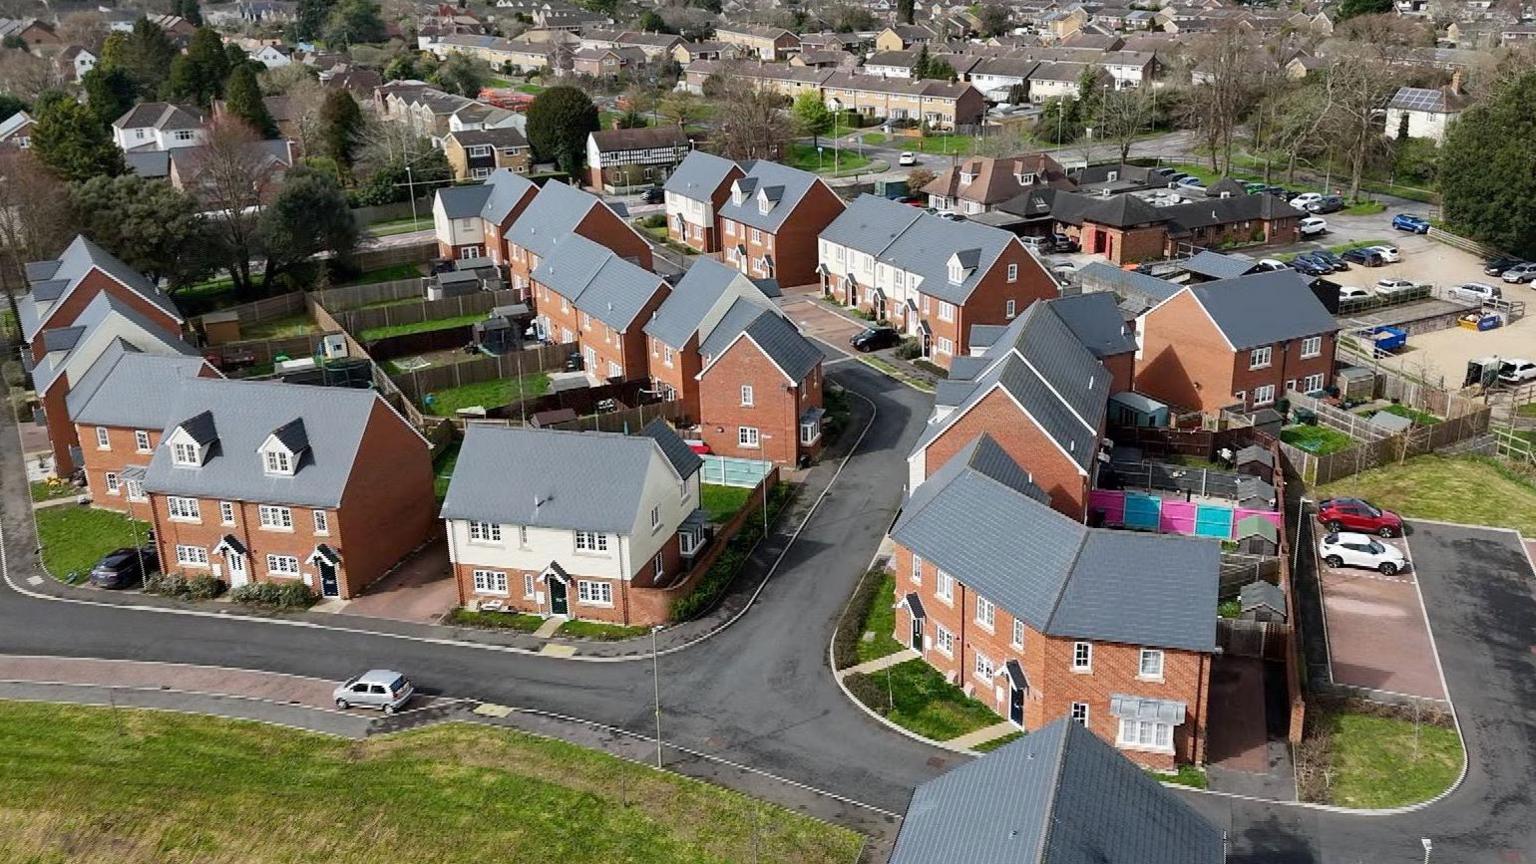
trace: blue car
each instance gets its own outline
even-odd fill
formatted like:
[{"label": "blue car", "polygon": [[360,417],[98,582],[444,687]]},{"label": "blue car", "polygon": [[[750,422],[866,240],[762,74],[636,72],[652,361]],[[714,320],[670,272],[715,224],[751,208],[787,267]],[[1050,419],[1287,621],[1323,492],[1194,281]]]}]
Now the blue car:
[{"label": "blue car", "polygon": [[1429,221],[1421,217],[1408,214],[1396,214],[1392,220],[1392,227],[1398,230],[1425,235],[1431,227]]}]

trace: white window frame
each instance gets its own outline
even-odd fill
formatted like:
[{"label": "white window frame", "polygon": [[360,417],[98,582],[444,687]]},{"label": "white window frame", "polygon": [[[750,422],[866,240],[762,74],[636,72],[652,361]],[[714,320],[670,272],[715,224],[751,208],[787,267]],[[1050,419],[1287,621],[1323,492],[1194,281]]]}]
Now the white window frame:
[{"label": "white window frame", "polygon": [[956,309],[955,305],[941,300],[939,303],[937,316],[940,321],[949,322],[953,322]]},{"label": "white window frame", "polygon": [[292,456],[284,450],[274,448],[264,451],[264,472],[270,474],[292,475],[293,471],[293,463]]},{"label": "white window frame", "polygon": [[136,452],[141,453],[148,453],[152,451],[149,433],[147,430],[135,430],[134,434],[135,440]]},{"label": "white window frame", "polygon": [[197,466],[201,465],[200,456],[200,450],[196,444],[188,442],[178,442],[173,444],[172,450],[173,454],[173,462],[178,465],[187,466]]},{"label": "white window frame", "polygon": [[1007,299],[1005,306],[1005,317],[1010,320],[1015,318],[1017,314],[1017,301],[1014,299]]},{"label": "white window frame", "polygon": [[603,533],[578,530],[574,532],[575,550],[580,553],[591,554],[601,554],[606,555],[609,547],[607,534]]},{"label": "white window frame", "polygon": [[911,558],[911,564],[910,579],[913,584],[922,584],[922,571],[923,559],[914,553]]},{"label": "white window frame", "polygon": [[660,510],[659,505],[655,505],[651,508],[650,515],[650,527],[654,530],[660,527]]},{"label": "white window frame", "polygon": [[183,567],[200,567],[205,568],[209,566],[208,550],[204,547],[184,544],[177,544],[175,550],[177,565]]},{"label": "white window frame", "polygon": [[507,574],[502,571],[482,569],[475,569],[472,574],[473,584],[475,593],[502,596],[508,596],[508,581]]},{"label": "white window frame", "polygon": [[990,684],[996,673],[996,666],[990,658],[978,651],[974,653],[973,671],[976,678]]},{"label": "white window frame", "polygon": [[1269,367],[1272,362],[1272,348],[1268,346],[1252,349],[1250,356],[1250,370],[1255,370]]},{"label": "white window frame", "polygon": [[129,479],[126,484],[127,488],[127,498],[131,501],[143,501],[146,497],[141,480],[135,479]]},{"label": "white window frame", "polygon": [[954,580],[952,576],[940,568],[936,572],[935,597],[948,605],[953,605],[954,585]]},{"label": "white window frame", "polygon": [[171,521],[186,522],[200,522],[200,511],[198,499],[178,496],[168,496],[166,500],[168,517]]},{"label": "white window frame", "polygon": [[274,554],[268,553],[266,557],[267,576],[286,578],[301,577],[301,566],[297,556]]},{"label": "white window frame", "polygon": [[501,525],[497,523],[474,520],[469,520],[467,528],[470,543],[500,543],[502,538],[501,531]]},{"label": "white window frame", "polygon": [[235,510],[233,502],[227,501],[221,501],[219,505],[220,511],[220,520],[222,525],[231,526],[235,525]]},{"label": "white window frame", "polygon": [[103,426],[96,426],[97,449],[107,451],[111,450],[109,429]]},{"label": "white window frame", "polygon": [[264,505],[259,505],[259,523],[262,530],[291,532],[294,528],[291,508],[277,505]]},{"label": "white window frame", "polygon": [[1272,404],[1275,400],[1275,385],[1271,384],[1263,384],[1255,387],[1252,392],[1253,398],[1253,404],[1255,407]]},{"label": "white window frame", "polygon": [[1322,373],[1314,373],[1305,377],[1302,382],[1303,392],[1314,392],[1323,388],[1326,376]]},{"label": "white window frame", "polygon": [[747,426],[738,426],[738,446],[748,449],[759,449],[761,446],[761,438],[760,431],[757,427]]},{"label": "white window frame", "polygon": [[1071,671],[1077,674],[1087,674],[1092,672],[1092,662],[1093,646],[1091,642],[1083,641],[1076,641],[1073,647],[1073,655],[1071,659]]},{"label": "white window frame", "polygon": [[612,584],[608,582],[597,581],[579,580],[577,584],[578,590],[578,601],[585,605],[613,607],[612,593]]},{"label": "white window frame", "polygon": [[1300,359],[1306,359],[1321,356],[1322,336],[1310,336],[1302,339],[1300,349]]},{"label": "white window frame", "polygon": [[1116,745],[1121,748],[1166,753],[1173,753],[1173,725],[1156,721],[1120,718],[1117,727]]},{"label": "white window frame", "polygon": [[755,407],[755,391],[753,385],[747,384],[743,384],[740,388],[740,407]]},{"label": "white window frame", "polygon": [[525,572],[523,582],[523,593],[524,599],[532,599],[536,597],[536,578],[534,574]]},{"label": "white window frame", "polygon": [[989,632],[993,632],[995,628],[995,604],[978,594],[975,598],[975,617],[977,624]]},{"label": "white window frame", "polygon": [[941,624],[936,623],[933,648],[946,657],[953,658],[954,644],[954,634]]},{"label": "white window frame", "polygon": [[313,510],[312,515],[314,534],[319,535],[329,535],[329,522],[328,513],[323,510]]},{"label": "white window frame", "polygon": [[1072,702],[1069,709],[1069,716],[1073,720],[1087,727],[1089,720],[1089,705],[1085,702]]},{"label": "white window frame", "polygon": [[1009,283],[1013,283],[1017,281],[1018,275],[1018,263],[1011,263],[1007,265],[1007,272],[1006,281]]},{"label": "white window frame", "polygon": [[[1139,654],[1137,679],[1151,681],[1164,681],[1165,652],[1160,649],[1142,647]],[[1149,665],[1156,667],[1149,672]]]},{"label": "white window frame", "polygon": [[114,472],[106,472],[104,475],[104,482],[106,494],[115,496],[120,494],[120,488],[119,475]]},{"label": "white window frame", "polygon": [[1024,646],[1025,635],[1024,632],[1025,628],[1022,620],[1018,618],[1014,618],[1012,623],[1011,646],[1021,650]]},{"label": "white window frame", "polygon": [[665,551],[658,551],[653,558],[653,579],[659,582],[665,574]]}]

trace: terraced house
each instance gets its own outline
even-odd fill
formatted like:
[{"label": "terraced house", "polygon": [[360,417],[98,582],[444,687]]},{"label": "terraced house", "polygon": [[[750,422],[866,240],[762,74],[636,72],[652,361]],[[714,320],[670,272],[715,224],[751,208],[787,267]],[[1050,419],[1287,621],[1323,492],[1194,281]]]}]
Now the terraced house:
[{"label": "terraced house", "polygon": [[[506,267],[511,258],[504,239],[506,232],[538,193],[538,187],[510,168],[495,170],[482,184],[449,187],[436,191],[433,208],[434,235],[437,241],[439,257],[451,259],[474,259],[488,256],[500,267]],[[512,288],[526,291],[526,279],[521,285],[508,281]]]},{"label": "terraced house", "polygon": [[917,120],[927,129],[952,130],[959,126],[979,123],[986,109],[985,100],[980,91],[965,82],[895,79],[848,73],[835,73],[824,80],[821,86],[824,102],[834,110],[851,110],[867,117],[878,117],[893,121]]},{"label": "terraced house", "polygon": [[746,164],[744,175],[732,181],[729,200],[718,209],[724,260],[753,279],[773,279],[786,288],[817,282],[817,236],[845,209],[842,199],[821,179],[811,173],[760,160]]},{"label": "terraced house", "polygon": [[1052,510],[1048,496],[994,439],[984,434],[973,439],[913,491],[890,533],[896,545],[896,638],[970,694],[1027,731],[1066,717],[1081,723],[1140,764],[1159,769],[1204,761],[1211,661],[1215,651],[1220,551],[1214,540],[1091,528]]},{"label": "terraced house", "polygon": [[704,514],[700,506],[699,457],[665,424],[656,420],[639,435],[497,427],[473,424],[468,427],[442,510],[461,605],[629,625],[661,624],[667,620],[671,589],[681,582],[706,542]]},{"label": "terraced house", "polygon": [[536,325],[545,338],[563,344],[577,343],[588,378],[603,384],[649,377],[647,338],[642,328],[669,295],[670,287],[660,276],[621,258],[608,248],[573,233],[557,240],[532,274],[533,295],[537,310]]},{"label": "terraced house", "polygon": [[528,290],[534,272],[563,238],[578,235],[607,248],[620,257],[645,269],[652,268],[652,248],[627,221],[620,217],[600,198],[557,181],[547,181],[502,236],[506,247],[509,286],[517,290]]},{"label": "terraced house", "polygon": [[971,326],[1009,323],[1036,301],[1058,296],[1056,283],[1018,238],[1006,231],[970,222],[952,222],[880,196],[861,196],[821,232],[818,245],[819,273],[824,293],[843,303],[866,310],[922,341],[923,356],[948,369],[955,358],[967,354]]},{"label": "terraced house", "polygon": [[432,464],[427,441],[374,391],[193,377],[184,381],[144,477],[163,571],[190,577],[208,573],[234,586],[255,582],[301,582],[323,597],[351,598],[387,572],[435,532]]},{"label": "terraced house", "polygon": [[664,184],[664,202],[668,238],[704,253],[718,252],[721,248],[720,233],[717,215],[722,205],[729,199],[733,182],[746,174],[735,162],[697,150],[691,150],[682,160]]}]

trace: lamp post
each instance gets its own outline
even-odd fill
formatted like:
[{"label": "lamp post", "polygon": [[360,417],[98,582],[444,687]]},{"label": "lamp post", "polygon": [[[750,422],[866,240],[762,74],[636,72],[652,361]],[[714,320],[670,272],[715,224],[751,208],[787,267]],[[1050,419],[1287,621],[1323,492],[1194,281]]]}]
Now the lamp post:
[{"label": "lamp post", "polygon": [[655,705],[656,748],[656,767],[659,769],[663,767],[663,747],[661,733],[661,710],[659,690],[659,654],[657,648],[657,635],[661,626],[654,626],[651,628],[652,642],[653,668],[653,681]]},{"label": "lamp post", "polygon": [[410,200],[412,216],[412,231],[416,230],[419,226],[416,204],[413,185],[413,175],[411,167],[408,163],[405,167],[408,180],[408,196]]}]

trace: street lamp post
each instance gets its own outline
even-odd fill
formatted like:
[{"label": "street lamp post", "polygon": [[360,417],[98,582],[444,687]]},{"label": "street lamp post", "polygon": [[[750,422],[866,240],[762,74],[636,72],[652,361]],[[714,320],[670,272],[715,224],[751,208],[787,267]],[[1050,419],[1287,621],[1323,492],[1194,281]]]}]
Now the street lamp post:
[{"label": "street lamp post", "polygon": [[408,163],[405,167],[408,180],[408,196],[410,200],[412,216],[412,228],[414,232],[419,226],[417,213],[416,200],[414,195],[413,180],[413,175],[411,167]]},{"label": "street lamp post", "polygon": [[653,667],[653,681],[655,705],[656,750],[656,767],[659,769],[663,767],[663,747],[661,733],[661,710],[659,690],[659,654],[657,648],[657,634],[661,628],[657,626],[651,627],[652,643]]}]

